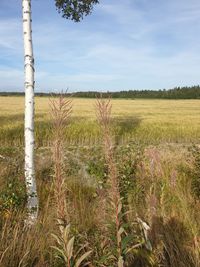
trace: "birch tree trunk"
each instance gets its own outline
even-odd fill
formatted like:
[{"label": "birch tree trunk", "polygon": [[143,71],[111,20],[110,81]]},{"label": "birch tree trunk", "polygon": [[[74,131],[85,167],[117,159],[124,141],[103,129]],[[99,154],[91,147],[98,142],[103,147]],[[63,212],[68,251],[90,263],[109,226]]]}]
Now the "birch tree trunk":
[{"label": "birch tree trunk", "polygon": [[27,202],[28,216],[27,223],[32,224],[36,221],[38,212],[38,202],[36,186],[35,178],[34,159],[34,98],[34,62],[32,40],[32,35],[31,22],[32,24],[31,15],[31,0],[22,0],[23,22],[24,49],[24,61],[25,83],[25,143],[25,175],[27,195],[28,199]]}]

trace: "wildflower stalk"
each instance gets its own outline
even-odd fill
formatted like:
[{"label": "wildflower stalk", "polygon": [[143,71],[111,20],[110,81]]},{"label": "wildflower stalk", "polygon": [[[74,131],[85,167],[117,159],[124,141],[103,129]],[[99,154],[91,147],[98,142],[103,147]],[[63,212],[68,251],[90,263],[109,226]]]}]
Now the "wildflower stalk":
[{"label": "wildflower stalk", "polygon": [[111,113],[112,106],[110,100],[111,99],[104,100],[99,98],[96,102],[97,116],[99,123],[101,127],[103,138],[103,147],[105,155],[106,162],[108,166],[108,173],[109,179],[108,181],[110,189],[109,191],[109,195],[113,209],[113,213],[115,226],[117,246],[118,267],[124,267],[124,261],[122,255],[122,248],[121,244],[122,240],[122,235],[124,232],[121,221],[122,203],[120,195],[119,182],[117,169],[114,157],[114,152],[113,147],[112,136],[110,127]]},{"label": "wildflower stalk", "polygon": [[56,202],[57,212],[57,218],[58,218],[64,221],[68,215],[66,204],[66,197],[65,178],[63,172],[63,151],[65,128],[69,121],[70,116],[72,111],[72,102],[68,97],[67,99],[60,93],[59,99],[50,99],[51,112],[53,123],[52,129],[54,136],[53,152],[54,170],[54,194]]},{"label": "wildflower stalk", "polygon": [[51,246],[58,253],[59,257],[63,259],[67,267],[81,267],[82,263],[91,254],[92,250],[85,252],[85,246],[79,246],[79,250],[77,251],[74,243],[76,238],[71,233],[71,226],[69,220],[68,210],[66,202],[66,194],[65,179],[63,171],[63,158],[64,136],[65,128],[69,121],[70,116],[72,111],[72,101],[69,99],[67,99],[61,94],[58,99],[51,100],[51,112],[53,120],[54,145],[53,147],[54,169],[54,193],[56,201],[58,223],[59,229],[59,235],[52,234],[52,236],[56,242],[56,246]]}]

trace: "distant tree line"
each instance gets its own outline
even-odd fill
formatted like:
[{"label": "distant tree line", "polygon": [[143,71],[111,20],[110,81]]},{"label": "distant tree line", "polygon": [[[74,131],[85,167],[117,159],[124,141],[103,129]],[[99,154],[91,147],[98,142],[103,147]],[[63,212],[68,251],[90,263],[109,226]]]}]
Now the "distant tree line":
[{"label": "distant tree line", "polygon": [[[200,86],[198,85],[199,86],[185,87],[177,87],[173,89],[165,90],[167,89],[159,90],[130,90],[126,91],[110,92],[103,92],[101,93],[97,91],[76,92],[74,93],[64,93],[64,95],[69,96],[83,98],[95,98],[101,94],[104,98],[110,97],[115,98],[136,99],[189,99],[200,99]],[[24,95],[24,93],[18,92],[0,92],[0,96],[19,96]],[[55,96],[60,95],[57,93],[36,93],[36,96],[51,96],[49,95]]]}]

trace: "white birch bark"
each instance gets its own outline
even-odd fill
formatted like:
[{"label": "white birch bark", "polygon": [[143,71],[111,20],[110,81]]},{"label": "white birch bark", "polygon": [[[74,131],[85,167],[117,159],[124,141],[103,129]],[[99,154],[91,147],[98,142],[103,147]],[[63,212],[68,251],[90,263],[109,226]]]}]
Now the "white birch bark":
[{"label": "white birch bark", "polygon": [[32,40],[32,35],[31,22],[32,24],[31,15],[31,0],[22,0],[23,22],[24,49],[24,61],[25,83],[25,143],[25,175],[27,194],[28,198],[27,202],[28,216],[27,223],[32,224],[36,221],[38,212],[38,202],[36,186],[35,178],[34,159],[34,98],[34,62]]}]

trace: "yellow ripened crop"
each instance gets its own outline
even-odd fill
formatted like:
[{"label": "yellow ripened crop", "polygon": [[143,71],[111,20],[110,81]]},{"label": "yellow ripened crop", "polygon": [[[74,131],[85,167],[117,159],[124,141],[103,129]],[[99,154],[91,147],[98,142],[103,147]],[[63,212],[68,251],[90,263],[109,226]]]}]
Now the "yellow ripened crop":
[{"label": "yellow ripened crop", "polygon": [[[112,105],[113,131],[119,138],[123,142],[128,139],[132,139],[136,141],[148,143],[176,142],[183,143],[197,142],[200,137],[200,100],[147,100],[143,99],[129,100],[120,99],[118,100],[112,99]],[[73,144],[82,144],[90,145],[98,143],[99,133],[99,129],[95,120],[95,99],[83,99],[73,98],[73,112],[70,126],[66,130],[66,139]],[[24,97],[0,97],[0,144],[13,143],[20,146],[23,142],[23,127]],[[51,138],[49,129],[51,124],[49,101],[49,97],[35,97],[36,122],[35,125],[36,143],[40,146],[47,144]]]}]

